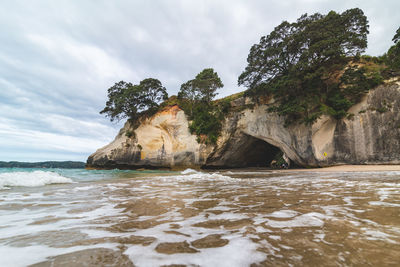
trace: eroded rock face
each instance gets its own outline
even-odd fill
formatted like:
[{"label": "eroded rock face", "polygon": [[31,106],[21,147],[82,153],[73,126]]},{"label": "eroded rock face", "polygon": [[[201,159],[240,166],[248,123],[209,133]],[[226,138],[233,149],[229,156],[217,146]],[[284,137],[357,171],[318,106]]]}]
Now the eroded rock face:
[{"label": "eroded rock face", "polygon": [[[353,106],[349,111],[352,115],[348,118],[339,120],[326,116],[321,117],[317,122],[310,126],[299,124],[284,127],[284,118],[272,113],[265,112],[269,105],[258,105],[253,110],[247,109],[238,114],[233,114],[226,120],[222,134],[217,146],[207,159],[206,167],[220,167],[232,164],[232,158],[239,162],[247,161],[249,151],[243,148],[243,143],[248,143],[249,136],[260,139],[282,150],[296,164],[304,166],[325,166],[343,164],[400,164],[400,81],[395,81],[378,87],[367,94],[360,103]],[[265,167],[270,159],[266,158]]]},{"label": "eroded rock face", "polygon": [[159,112],[150,118],[144,119],[137,129],[133,129],[129,122],[121,129],[115,140],[106,146],[98,150],[88,158],[87,165],[91,167],[116,168],[140,168],[144,167],[149,168],[171,167],[178,166],[182,167],[187,166],[200,166],[204,164],[207,156],[211,151],[213,147],[199,144],[195,135],[190,134],[187,119],[183,111],[176,105]]},{"label": "eroded rock face", "polygon": [[[142,122],[140,126],[134,131],[135,137],[127,137],[126,134],[131,128],[128,122],[124,127],[113,142],[95,152],[88,160],[88,166],[99,167],[167,167],[182,166],[213,168],[257,166],[268,166],[276,152],[280,150],[295,163],[302,166],[323,166],[343,164],[400,164],[400,80],[394,80],[378,87],[367,94],[360,103],[353,106],[348,112],[354,115],[340,121],[325,115],[312,125],[297,124],[284,127],[284,118],[274,113],[267,113],[268,104],[260,105],[229,114],[223,124],[222,132],[215,146],[208,146],[197,143],[196,136],[190,134],[188,127],[189,123],[183,111],[177,106],[171,107]],[[242,98],[234,101],[234,106],[247,105],[250,100]]]}]

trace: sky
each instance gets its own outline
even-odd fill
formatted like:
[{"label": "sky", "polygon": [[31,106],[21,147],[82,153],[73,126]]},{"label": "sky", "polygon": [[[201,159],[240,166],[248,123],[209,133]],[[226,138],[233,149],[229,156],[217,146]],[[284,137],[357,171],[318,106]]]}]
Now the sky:
[{"label": "sky", "polygon": [[384,53],[392,44],[391,40],[400,24],[400,0],[365,0],[361,1],[341,0],[332,1],[322,0],[278,1],[256,0],[114,0],[48,0],[0,1],[0,161],[86,160],[89,155],[113,140],[124,122],[112,123],[98,112],[104,108],[107,97],[107,89],[120,80],[136,84],[148,77],[158,78],[167,89],[169,95],[177,94],[181,84],[191,79],[204,68],[215,68],[225,86],[219,90],[219,98],[244,90],[237,86],[237,79],[246,66],[246,58],[252,45],[259,42],[260,37],[267,35],[284,20],[292,22],[305,13],[311,14],[318,12],[325,14],[331,10],[342,12],[350,8],[360,7],[368,18],[370,27],[367,54],[376,56]]}]

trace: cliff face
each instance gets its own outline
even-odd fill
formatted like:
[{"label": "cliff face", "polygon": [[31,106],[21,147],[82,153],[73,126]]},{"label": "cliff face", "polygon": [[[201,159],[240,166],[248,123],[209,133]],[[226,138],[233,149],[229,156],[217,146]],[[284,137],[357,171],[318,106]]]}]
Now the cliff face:
[{"label": "cliff face", "polygon": [[141,122],[139,127],[133,130],[131,124],[127,122],[116,137],[113,142],[98,150],[89,157],[87,161],[87,166],[91,167],[112,168],[155,168],[181,166],[199,166],[203,165],[207,156],[211,151],[212,147],[208,147],[203,144],[199,144],[196,140],[196,136],[190,134],[187,119],[183,111],[177,106],[173,106],[156,114],[150,118],[145,119]]},{"label": "cliff face", "polygon": [[[105,147],[100,149],[88,158],[88,166],[99,167],[146,167],[150,166],[159,167],[187,166],[212,168],[258,166],[268,166],[274,156],[279,150],[283,151],[292,162],[304,166],[323,166],[343,164],[400,164],[400,81],[392,81],[376,88],[368,93],[361,102],[355,105],[348,111],[355,116],[340,120],[325,116],[310,126],[299,124],[284,127],[284,118],[272,113],[266,112],[268,105],[257,105],[253,108],[231,113],[224,121],[222,133],[215,146],[207,146],[196,143],[196,137],[190,134],[188,128],[188,122],[182,110],[174,106],[142,122],[140,126],[135,131],[136,137],[128,138],[125,134],[131,126],[127,123],[113,142]],[[234,105],[243,105],[250,100],[241,98],[235,101]]]}]

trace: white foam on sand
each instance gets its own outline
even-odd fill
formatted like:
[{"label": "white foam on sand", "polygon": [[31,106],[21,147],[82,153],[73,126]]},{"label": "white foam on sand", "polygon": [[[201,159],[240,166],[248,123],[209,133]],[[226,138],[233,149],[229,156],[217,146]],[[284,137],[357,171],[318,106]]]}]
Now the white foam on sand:
[{"label": "white foam on sand", "polygon": [[162,180],[170,182],[173,181],[183,182],[192,181],[203,181],[201,180],[210,181],[239,181],[236,179],[232,178],[229,176],[224,175],[217,173],[200,172],[192,169],[187,169],[183,171],[182,170],[181,175],[163,176],[157,177]]},{"label": "white foam on sand", "polygon": [[45,185],[52,184],[73,183],[72,179],[59,175],[58,173],[46,171],[34,171],[32,172],[14,172],[4,173],[0,174],[0,189],[4,189],[4,188],[17,186],[30,187],[44,186]]},{"label": "white foam on sand", "polygon": [[296,216],[297,214],[298,216],[298,212],[291,210],[279,210],[281,211],[276,211],[266,216],[269,216],[267,217],[282,218],[291,218]]},{"label": "white foam on sand", "polygon": [[304,227],[321,227],[324,225],[324,221],[320,219],[322,219],[326,217],[325,215],[315,212],[309,212],[311,213],[304,214],[296,217],[291,220],[283,221],[268,220],[267,223],[270,226],[274,228],[283,228]]},{"label": "white foam on sand", "polygon": [[138,266],[157,266],[173,264],[182,264],[192,266],[225,266],[229,267],[242,266],[250,266],[250,264],[260,262],[265,260],[266,256],[264,253],[257,251],[258,245],[247,238],[236,235],[237,236],[223,236],[223,238],[228,239],[229,243],[223,247],[200,249],[198,253],[193,254],[187,253],[181,253],[169,255],[157,253],[154,249],[156,244],[144,247],[142,246],[132,246],[126,250],[124,254],[128,255],[134,264]]},{"label": "white foam on sand", "polygon": [[380,201],[370,201],[369,204],[375,206],[379,206],[394,207],[400,207],[400,204],[395,203],[391,203]]},{"label": "white foam on sand", "polygon": [[394,244],[397,244],[397,242],[391,239],[390,240],[391,235],[385,233],[377,230],[373,230],[364,228],[361,229],[364,230],[364,234],[366,235],[366,239],[369,240],[378,240],[383,241]]}]

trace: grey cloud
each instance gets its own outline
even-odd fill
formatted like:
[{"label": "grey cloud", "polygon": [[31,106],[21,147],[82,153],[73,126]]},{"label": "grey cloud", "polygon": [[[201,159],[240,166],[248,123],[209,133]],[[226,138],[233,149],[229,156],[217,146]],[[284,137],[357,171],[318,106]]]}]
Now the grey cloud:
[{"label": "grey cloud", "polygon": [[[1,150],[6,152],[0,155],[0,161],[24,154],[21,148],[25,145],[27,158],[35,159],[35,153],[43,159],[43,153],[39,153],[41,145],[50,157],[61,158],[66,155],[83,160],[93,151],[113,138],[121,124],[114,125],[98,114],[106,100],[106,89],[119,79],[137,83],[144,78],[151,77],[159,78],[171,94],[176,94],[181,84],[192,78],[205,67],[213,67],[219,74],[225,86],[219,93],[222,97],[244,89],[237,87],[237,78],[246,65],[246,59],[251,45],[258,42],[261,36],[267,34],[283,20],[293,21],[303,13],[326,13],[330,10],[341,12],[349,8],[358,7],[363,9],[371,22],[368,54],[379,55],[386,51],[391,44],[391,39],[400,22],[397,12],[400,8],[398,1],[335,1],[304,0],[300,1],[239,1],[219,0],[190,1],[178,0],[164,1],[160,0],[150,1],[73,1],[28,0],[2,2],[0,10],[0,118]],[[29,134],[12,134],[12,131]]]}]

